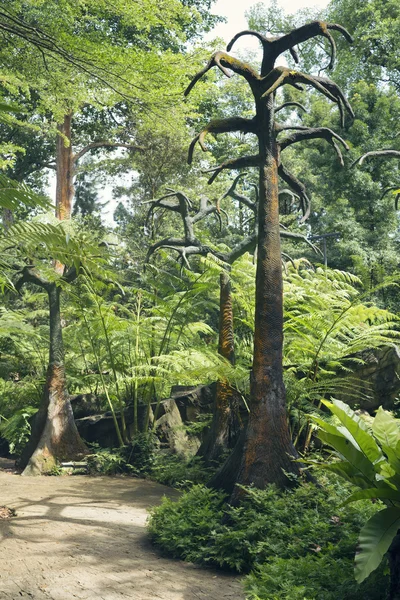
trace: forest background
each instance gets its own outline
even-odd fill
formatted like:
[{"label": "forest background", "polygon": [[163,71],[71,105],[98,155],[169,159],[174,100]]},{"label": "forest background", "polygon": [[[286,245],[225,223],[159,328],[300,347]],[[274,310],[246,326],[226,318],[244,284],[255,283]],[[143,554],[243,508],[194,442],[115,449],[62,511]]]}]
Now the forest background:
[{"label": "forest background", "polygon": [[[249,392],[248,374],[252,359],[256,255],[239,253],[231,268],[235,362],[218,352],[219,280],[229,253],[255,232],[256,173],[222,170],[211,186],[207,182],[218,164],[254,153],[255,139],[241,132],[207,136],[206,153],[195,150],[192,166],[186,161],[192,138],[212,119],[253,115],[252,96],[241,80],[210,71],[183,101],[183,92],[221,42],[204,38],[219,21],[208,0],[144,0],[140,3],[84,1],[14,0],[0,3],[1,63],[0,146],[0,193],[3,210],[1,246],[0,381],[1,432],[14,453],[31,465],[32,447],[24,460],[33,416],[43,401],[43,388],[51,405],[54,388],[64,400],[68,394],[90,394],[98,399],[102,409],[111,411],[121,447],[151,429],[162,399],[169,396],[171,386],[228,382],[246,408]],[[322,11],[306,9],[288,17],[276,3],[253,5],[247,13],[249,29],[276,36],[316,18],[346,26],[355,40],[352,46],[337,37],[337,60],[329,77],[338,83],[352,106],[355,116],[342,116],[328,100],[314,91],[286,87],[279,90],[280,120],[292,128],[321,127],[340,132],[346,151],[341,159],[324,140],[314,139],[285,148],[285,164],[295,184],[288,190],[288,178],[279,182],[284,272],[285,334],[284,362],[291,438],[299,452],[313,450],[311,414],[318,416],[324,399],[337,396],[356,399],[361,392],[348,376],[363,352],[398,342],[398,194],[399,52],[400,13],[395,2],[334,0]],[[300,70],[322,76],[330,61],[324,38],[299,45]],[[187,207],[201,253],[187,251],[177,240],[187,240],[187,221],[182,220],[182,205]],[[115,228],[104,222],[102,189],[113,186]],[[354,163],[365,152],[392,149],[394,156]],[[260,54],[237,45],[239,56],[256,65]],[[34,468],[57,472],[57,460],[43,461],[43,451]],[[259,556],[240,566],[233,558],[229,567],[252,569],[263,562]],[[124,408],[133,411],[132,430],[124,423]],[[55,181],[55,197],[47,198],[50,181]],[[51,365],[56,365],[49,380],[49,340]],[[293,56],[287,54],[287,64],[294,69]],[[73,419],[69,407],[61,419]]]}]

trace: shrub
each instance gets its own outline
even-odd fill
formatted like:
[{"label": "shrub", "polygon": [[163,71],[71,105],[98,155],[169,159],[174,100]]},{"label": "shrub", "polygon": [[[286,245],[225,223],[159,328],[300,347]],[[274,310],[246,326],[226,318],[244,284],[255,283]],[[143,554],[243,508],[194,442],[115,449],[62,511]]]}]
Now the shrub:
[{"label": "shrub", "polygon": [[153,540],[163,551],[186,560],[207,564],[212,564],[240,572],[252,572],[245,581],[250,600],[336,600],[353,599],[383,600],[385,581],[380,570],[381,581],[374,589],[373,582],[358,587],[353,578],[353,563],[358,533],[361,524],[380,507],[369,502],[359,503],[357,507],[340,505],[348,494],[348,487],[335,482],[319,488],[312,484],[302,484],[295,489],[282,492],[272,485],[263,491],[249,488],[241,505],[237,507],[226,506],[224,495],[199,485],[194,487],[175,502],[165,499],[161,506],[152,510],[149,526]]},{"label": "shrub", "polygon": [[169,453],[158,453],[155,458],[151,471],[151,477],[160,483],[166,485],[181,489],[186,489],[195,484],[204,484],[212,477],[213,469],[204,466],[203,461],[198,457],[194,457],[189,460],[186,460],[176,455]]}]

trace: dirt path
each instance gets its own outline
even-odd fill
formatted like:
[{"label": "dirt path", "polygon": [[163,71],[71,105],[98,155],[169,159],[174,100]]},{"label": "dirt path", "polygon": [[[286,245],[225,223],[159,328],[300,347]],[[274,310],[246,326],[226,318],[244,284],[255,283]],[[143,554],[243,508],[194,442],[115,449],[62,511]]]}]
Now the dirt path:
[{"label": "dirt path", "polygon": [[161,557],[150,544],[145,529],[146,509],[157,504],[165,493],[173,497],[175,492],[152,482],[134,479],[95,478],[83,476],[45,477],[30,478],[17,476],[2,470],[0,474],[0,503],[16,510],[17,516],[9,520],[0,521],[0,600],[125,600],[242,600],[244,596],[239,578]]}]

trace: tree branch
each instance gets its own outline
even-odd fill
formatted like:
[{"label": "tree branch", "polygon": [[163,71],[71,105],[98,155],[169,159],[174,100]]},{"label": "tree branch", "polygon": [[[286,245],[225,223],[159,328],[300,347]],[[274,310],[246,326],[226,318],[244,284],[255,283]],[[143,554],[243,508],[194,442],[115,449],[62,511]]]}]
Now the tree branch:
[{"label": "tree branch", "polygon": [[351,165],[351,167],[353,167],[358,164],[361,166],[363,163],[365,159],[372,157],[378,157],[382,156],[387,157],[391,157],[400,158],[400,151],[392,150],[380,150],[378,151],[373,151],[366,153],[355,160]]},{"label": "tree branch", "polygon": [[289,135],[283,140],[278,142],[281,150],[283,150],[292,144],[311,139],[324,139],[333,146],[339,158],[341,165],[344,166],[343,156],[339,147],[337,141],[342,144],[346,151],[350,150],[348,145],[343,138],[342,138],[329,128],[322,127],[320,128],[304,128],[300,126],[294,126],[289,129],[300,130],[295,133]]},{"label": "tree branch", "polygon": [[278,168],[278,174],[294,191],[298,195],[300,199],[300,203],[303,214],[303,216],[300,222],[304,222],[308,218],[310,214],[311,204],[307,194],[306,189],[303,183],[301,182],[292,174],[281,164]]},{"label": "tree branch", "polygon": [[217,51],[212,56],[207,65],[195,75],[184,93],[184,97],[188,95],[196,83],[212,68],[216,66],[221,70],[226,77],[231,78],[231,73],[227,70],[229,69],[243,76],[249,83],[251,87],[260,79],[259,75],[253,70],[251,66],[237,59],[222,51]]},{"label": "tree branch", "polygon": [[275,114],[283,109],[288,107],[290,106],[297,107],[304,111],[305,112],[307,112],[307,110],[301,103],[294,101],[287,101],[289,102],[285,102],[281,105],[275,108]]},{"label": "tree branch", "polygon": [[46,290],[49,286],[49,282],[40,276],[39,274],[35,272],[33,268],[29,266],[25,266],[22,270],[22,275],[15,285],[15,288],[17,291],[19,293],[25,283],[32,283]]},{"label": "tree branch", "polygon": [[233,118],[220,119],[211,121],[192,141],[189,147],[188,158],[188,164],[192,164],[194,148],[197,142],[198,142],[203,152],[208,151],[204,143],[205,137],[208,133],[213,133],[215,134],[240,131],[244,133],[252,133],[257,135],[255,119],[247,119],[239,117],[231,117]]},{"label": "tree branch", "polygon": [[333,68],[336,57],[336,45],[334,39],[330,33],[330,30],[335,30],[341,33],[349,43],[353,43],[353,38],[345,28],[336,24],[332,24],[321,21],[314,21],[291,31],[291,32],[276,39],[272,43],[272,52],[275,59],[281,54],[297,45],[317,36],[321,35],[327,39],[331,48],[331,55],[328,67],[329,69]]},{"label": "tree branch", "polygon": [[241,194],[236,191],[236,187],[238,183],[241,178],[247,175],[247,173],[243,172],[237,176],[234,180],[231,186],[225,194],[221,198],[221,200],[229,196],[239,201],[239,203],[245,204],[255,214],[257,214],[257,207],[258,209],[257,202],[252,201],[247,197]]},{"label": "tree branch", "polygon": [[271,95],[281,86],[287,84],[297,87],[301,84],[310,85],[316,89],[339,106],[342,115],[343,106],[347,109],[350,115],[354,118],[354,113],[349,103],[336,83],[327,78],[312,76],[296,71],[294,71],[286,67],[275,67],[263,80],[266,89],[262,95],[263,98]]},{"label": "tree branch", "polygon": [[223,170],[228,169],[238,169],[252,167],[259,167],[261,159],[259,155],[254,155],[252,156],[247,156],[228,160],[218,166],[208,170],[207,172],[212,172],[213,174],[208,181],[208,184],[212,184],[215,179]]}]

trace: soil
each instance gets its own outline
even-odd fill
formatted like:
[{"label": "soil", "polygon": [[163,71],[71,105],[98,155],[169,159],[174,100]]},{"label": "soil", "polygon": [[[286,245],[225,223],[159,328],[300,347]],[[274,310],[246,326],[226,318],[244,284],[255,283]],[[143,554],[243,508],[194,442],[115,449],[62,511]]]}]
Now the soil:
[{"label": "soil", "polygon": [[13,473],[13,464],[2,459],[0,463],[0,502],[16,514],[0,520],[1,567],[0,572],[0,600],[189,600],[243,600],[244,596],[239,578],[228,574],[165,558],[151,545],[145,527],[148,508],[159,503],[163,495],[178,497],[177,492],[153,482],[138,479],[79,476],[39,477],[22,477]]}]

